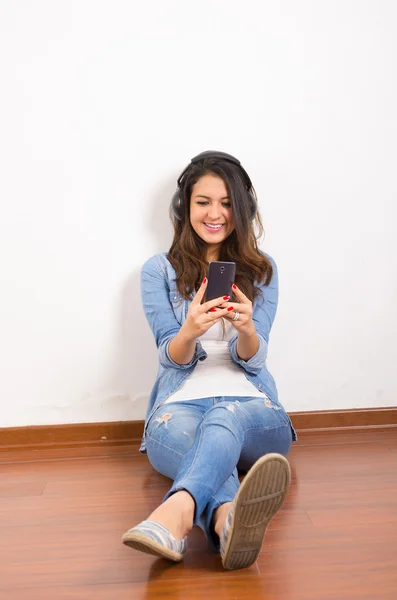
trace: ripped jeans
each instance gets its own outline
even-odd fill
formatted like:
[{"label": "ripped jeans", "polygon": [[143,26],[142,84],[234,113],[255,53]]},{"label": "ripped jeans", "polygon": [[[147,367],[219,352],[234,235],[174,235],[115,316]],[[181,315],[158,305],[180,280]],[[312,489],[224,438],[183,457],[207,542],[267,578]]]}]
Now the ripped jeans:
[{"label": "ripped jeans", "polygon": [[267,399],[255,397],[211,397],[170,403],[160,406],[149,421],[147,432],[147,452],[150,463],[160,473],[175,481],[163,501],[176,492],[182,490],[188,491],[195,501],[194,525],[198,525],[204,532],[213,548],[219,552],[219,539],[213,528],[213,512],[223,503],[233,501],[239,487],[238,470],[247,471],[262,455],[274,452],[287,455],[293,440],[293,430],[288,416],[282,407]]}]

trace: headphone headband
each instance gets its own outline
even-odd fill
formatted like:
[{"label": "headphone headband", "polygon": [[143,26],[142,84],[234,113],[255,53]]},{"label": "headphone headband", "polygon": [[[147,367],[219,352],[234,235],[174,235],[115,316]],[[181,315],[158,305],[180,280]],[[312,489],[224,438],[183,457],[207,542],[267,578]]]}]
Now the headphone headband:
[{"label": "headphone headband", "polygon": [[231,163],[239,167],[244,176],[246,188],[249,190],[252,188],[252,183],[247,173],[237,158],[227,153],[219,151],[205,151],[192,158],[190,164],[186,167],[177,180],[177,184],[180,189],[184,177],[191,167],[191,166],[200,162],[206,159],[218,159],[226,161]]}]

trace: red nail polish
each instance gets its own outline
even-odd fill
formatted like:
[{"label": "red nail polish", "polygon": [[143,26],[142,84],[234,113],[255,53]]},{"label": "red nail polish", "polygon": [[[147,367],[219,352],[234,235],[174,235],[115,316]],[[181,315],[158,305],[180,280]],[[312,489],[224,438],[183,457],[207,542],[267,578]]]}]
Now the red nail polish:
[{"label": "red nail polish", "polygon": [[232,286],[232,289],[237,289],[237,287],[234,283]]},{"label": "red nail polish", "polygon": [[213,307],[209,310],[212,312],[216,312],[216,308],[214,307]]},{"label": "red nail polish", "polygon": [[229,307],[228,306],[227,311],[229,311],[229,312],[234,310],[234,308],[233,307]]},{"label": "red nail polish", "polygon": [[207,278],[205,277],[202,283],[205,284],[207,282]]},{"label": "red nail polish", "polygon": [[229,296],[224,296],[223,299],[225,300],[227,300],[231,297]]}]

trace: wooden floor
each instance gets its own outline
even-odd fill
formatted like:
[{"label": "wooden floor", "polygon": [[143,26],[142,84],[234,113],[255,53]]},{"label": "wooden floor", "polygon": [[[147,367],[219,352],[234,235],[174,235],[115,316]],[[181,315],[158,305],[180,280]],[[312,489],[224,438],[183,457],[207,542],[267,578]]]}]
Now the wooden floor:
[{"label": "wooden floor", "polygon": [[145,518],[160,501],[168,486],[168,480],[154,472],[145,457],[139,455],[136,447],[119,447],[99,449],[1,453],[0,458],[0,598],[15,600],[93,599],[98,600],[182,599],[341,600],[397,600],[397,429],[302,435],[290,454],[293,480],[286,502],[271,523],[258,562],[249,569],[231,572],[223,572],[219,556],[210,551],[200,530],[194,530],[189,539],[189,549],[184,561],[176,566],[122,546],[120,539],[124,531]]}]

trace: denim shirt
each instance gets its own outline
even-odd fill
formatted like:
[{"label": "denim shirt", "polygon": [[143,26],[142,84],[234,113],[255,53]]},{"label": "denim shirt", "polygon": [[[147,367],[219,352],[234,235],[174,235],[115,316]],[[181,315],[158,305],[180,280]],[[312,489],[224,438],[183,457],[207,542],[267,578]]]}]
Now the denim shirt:
[{"label": "denim shirt", "polygon": [[[168,397],[179,389],[183,383],[192,373],[198,361],[205,360],[208,355],[197,338],[194,356],[189,363],[181,365],[173,361],[168,352],[169,343],[178,332],[185,321],[190,303],[194,296],[194,291],[189,300],[183,299],[176,286],[176,272],[167,258],[167,253],[161,253],[150,258],[143,266],[141,272],[141,293],[144,312],[154,336],[159,355],[158,374],[149,398],[140,453],[146,453],[146,445],[145,438],[147,425],[154,412]],[[276,264],[270,256],[266,255],[273,265],[273,276],[269,285],[261,284],[261,290],[253,304],[253,320],[259,340],[259,347],[255,355],[247,361],[240,359],[237,353],[237,332],[228,344],[231,358],[243,371],[248,380],[260,391],[264,393],[281,408],[274,379],[266,367],[266,361],[270,331],[275,317],[278,301],[278,277]],[[293,439],[297,438],[292,427]]]}]

